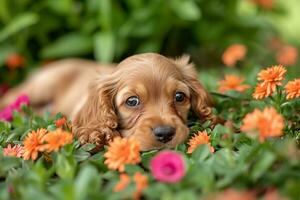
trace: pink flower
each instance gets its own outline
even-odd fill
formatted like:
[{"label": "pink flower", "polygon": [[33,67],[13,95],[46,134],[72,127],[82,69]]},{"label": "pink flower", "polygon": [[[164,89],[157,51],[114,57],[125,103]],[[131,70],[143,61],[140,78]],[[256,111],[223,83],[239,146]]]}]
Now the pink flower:
[{"label": "pink flower", "polygon": [[153,175],[155,179],[156,179],[163,182],[173,183],[177,182],[181,180],[185,174],[185,165],[183,157],[179,154],[175,152],[171,151],[163,151],[155,156],[151,161],[150,164],[150,168]]},{"label": "pink flower", "polygon": [[12,106],[18,110],[20,110],[20,109],[22,105],[27,105],[28,107],[29,103],[29,97],[27,95],[23,94],[24,95],[20,95],[12,105],[14,105]]},{"label": "pink flower", "polygon": [[20,111],[22,105],[29,105],[29,97],[26,95],[20,95],[14,102],[6,107],[1,111],[0,112],[0,120],[11,121],[13,117],[13,111]]},{"label": "pink flower", "polygon": [[11,144],[7,144],[9,145],[7,147],[3,149],[3,155],[5,156],[9,156],[20,157],[18,158],[22,157],[23,153],[23,147],[19,145],[16,145],[12,147]]}]

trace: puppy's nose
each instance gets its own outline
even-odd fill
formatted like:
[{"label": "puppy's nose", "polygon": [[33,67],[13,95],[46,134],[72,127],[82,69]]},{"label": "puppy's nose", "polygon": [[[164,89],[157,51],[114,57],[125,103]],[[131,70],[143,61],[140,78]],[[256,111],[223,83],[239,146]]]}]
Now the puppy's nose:
[{"label": "puppy's nose", "polygon": [[161,142],[166,143],[172,139],[174,135],[176,130],[175,128],[171,126],[166,126],[166,125],[164,126],[158,126],[153,129],[153,132],[157,140]]}]

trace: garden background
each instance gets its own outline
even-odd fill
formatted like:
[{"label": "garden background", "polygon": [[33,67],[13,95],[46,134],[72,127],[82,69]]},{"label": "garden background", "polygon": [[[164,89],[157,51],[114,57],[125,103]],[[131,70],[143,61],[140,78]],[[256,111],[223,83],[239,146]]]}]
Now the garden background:
[{"label": "garden background", "polygon": [[[300,128],[300,85],[293,98],[288,99],[284,87],[288,81],[299,80],[300,74],[299,52],[300,42],[300,2],[295,0],[163,0],[34,0],[0,0],[0,97],[10,88],[21,82],[27,75],[53,61],[64,58],[77,57],[96,60],[103,63],[118,62],[131,55],[146,52],[157,52],[170,57],[176,57],[189,53],[199,72],[199,79],[211,93],[216,105],[214,112],[224,118],[229,123],[211,128],[209,122],[203,123],[193,122],[191,134],[206,130],[211,139],[208,145],[201,145],[191,154],[186,153],[189,144],[179,145],[173,152],[181,155],[185,164],[184,177],[175,183],[156,179],[150,166],[151,159],[160,153],[156,151],[141,154],[141,165],[127,165],[125,172],[129,175],[130,183],[120,191],[116,191],[116,185],[119,180],[119,172],[108,170],[103,155],[107,149],[93,155],[89,153],[93,146],[80,147],[76,141],[61,148],[58,152],[40,153],[38,159],[27,161],[17,157],[5,156],[4,150],[9,145],[21,145],[28,133],[39,128],[45,128],[50,132],[61,126],[68,132],[71,122],[65,122],[62,126],[56,123],[62,114],[51,116],[47,113],[42,116],[37,116],[26,106],[14,114],[13,120],[9,122],[0,121],[0,199],[121,199],[200,199],[233,199],[242,197],[246,199],[300,199],[300,152],[299,148]],[[283,133],[279,139],[261,141],[248,137],[247,131],[239,131],[246,115],[253,112],[256,108],[262,111],[273,106],[284,119]],[[259,72],[265,68],[282,64],[287,71],[285,77],[274,92],[266,98],[253,98],[253,93],[258,82],[257,77]],[[135,178],[138,171],[145,176],[140,187]],[[209,144],[214,147],[215,153],[209,152]],[[244,84],[249,88],[238,88]]]}]

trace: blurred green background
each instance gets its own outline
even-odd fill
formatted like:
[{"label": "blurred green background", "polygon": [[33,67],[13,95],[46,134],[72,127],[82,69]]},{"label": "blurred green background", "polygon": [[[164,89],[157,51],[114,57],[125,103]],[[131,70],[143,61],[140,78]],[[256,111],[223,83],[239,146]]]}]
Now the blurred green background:
[{"label": "blurred green background", "polygon": [[[18,83],[33,69],[51,61],[68,57],[79,57],[97,60],[103,62],[117,62],[133,54],[144,52],[158,52],[167,56],[179,56],[185,53],[190,54],[193,60],[202,71],[209,70],[214,70],[220,74],[219,69],[227,70],[222,61],[222,55],[225,49],[232,44],[238,43],[247,46],[247,54],[245,59],[237,64],[236,69],[246,68],[265,67],[276,63],[276,57],[277,49],[273,47],[276,42],[282,46],[289,45],[298,48],[300,44],[300,0],[162,0],[12,0],[0,0],[0,84],[5,84],[10,87]],[[292,65],[292,76],[300,75],[298,63]]]}]

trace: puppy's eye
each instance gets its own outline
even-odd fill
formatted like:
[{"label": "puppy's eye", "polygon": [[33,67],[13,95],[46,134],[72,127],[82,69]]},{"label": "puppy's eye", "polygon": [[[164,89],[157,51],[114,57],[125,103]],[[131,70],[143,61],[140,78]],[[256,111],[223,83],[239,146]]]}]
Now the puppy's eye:
[{"label": "puppy's eye", "polygon": [[183,102],[185,98],[185,94],[182,92],[177,92],[176,91],[175,96],[174,98],[176,102]]},{"label": "puppy's eye", "polygon": [[133,96],[129,97],[126,101],[126,105],[130,107],[135,107],[139,105],[140,103],[140,102],[139,98],[135,96]]}]

